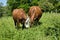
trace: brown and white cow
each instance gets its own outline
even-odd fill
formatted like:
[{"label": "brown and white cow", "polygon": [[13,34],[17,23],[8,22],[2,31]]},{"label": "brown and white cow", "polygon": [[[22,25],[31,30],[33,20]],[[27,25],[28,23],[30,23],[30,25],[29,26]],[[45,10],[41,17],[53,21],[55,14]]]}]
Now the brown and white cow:
[{"label": "brown and white cow", "polygon": [[12,16],[13,16],[14,23],[16,28],[19,28],[19,23],[23,24],[23,27],[21,28],[28,27],[29,27],[29,16],[28,18],[25,12],[22,8],[19,9],[14,9],[13,12]]},{"label": "brown and white cow", "polygon": [[[31,24],[33,24],[35,20],[36,21],[37,21],[38,24],[40,17],[41,19],[42,13],[42,11],[40,7],[38,6],[33,6],[31,7],[30,8],[28,14],[29,15]],[[35,24],[36,24],[36,23],[35,22]]]}]

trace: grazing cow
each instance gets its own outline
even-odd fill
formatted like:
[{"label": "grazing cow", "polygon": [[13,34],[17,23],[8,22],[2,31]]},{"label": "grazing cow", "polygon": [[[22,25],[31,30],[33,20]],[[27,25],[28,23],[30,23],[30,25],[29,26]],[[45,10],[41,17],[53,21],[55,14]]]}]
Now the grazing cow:
[{"label": "grazing cow", "polygon": [[12,16],[13,16],[14,23],[16,28],[19,28],[19,23],[23,24],[23,25],[22,29],[29,26],[29,19],[26,15],[25,11],[21,8],[22,9],[14,9],[13,12]]},{"label": "grazing cow", "polygon": [[[40,18],[41,18],[42,14],[42,11],[40,7],[38,6],[33,6],[31,7],[30,7],[28,15],[29,15],[31,23],[32,25],[35,21],[36,22],[38,23]],[[35,24],[36,24],[36,23],[35,22]]]}]

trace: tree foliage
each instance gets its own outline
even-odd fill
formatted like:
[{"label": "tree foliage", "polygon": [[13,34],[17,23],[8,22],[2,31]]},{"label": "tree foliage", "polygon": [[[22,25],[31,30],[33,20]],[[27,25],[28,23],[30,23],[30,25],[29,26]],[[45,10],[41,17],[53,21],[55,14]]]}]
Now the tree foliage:
[{"label": "tree foliage", "polygon": [[[17,8],[23,8],[26,12],[27,14],[28,12],[30,7],[33,6],[37,6],[41,7],[42,10],[44,10],[44,12],[52,12],[50,11],[56,12],[60,12],[60,0],[7,0],[7,6],[3,6],[5,7],[1,6],[4,5],[0,3],[0,13],[1,15],[0,16],[3,14],[11,15],[13,10]],[[1,14],[1,12],[2,12],[2,13]]]},{"label": "tree foliage", "polygon": [[11,9],[12,10],[16,8],[24,8],[26,12],[27,10],[28,12],[29,7],[32,6],[39,6],[45,11],[53,11],[51,10],[55,9],[53,10],[58,9],[60,8],[56,8],[60,6],[59,2],[60,4],[60,1],[58,0],[8,0],[7,2]]},{"label": "tree foliage", "polygon": [[0,18],[3,14],[3,5],[2,7],[3,3],[0,3]]}]

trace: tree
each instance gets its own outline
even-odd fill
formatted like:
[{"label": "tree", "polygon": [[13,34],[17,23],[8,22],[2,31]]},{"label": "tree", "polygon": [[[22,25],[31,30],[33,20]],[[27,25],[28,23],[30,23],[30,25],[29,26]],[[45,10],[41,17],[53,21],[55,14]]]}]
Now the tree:
[{"label": "tree", "polygon": [[2,17],[3,13],[3,5],[2,7],[3,3],[0,2],[0,17]]},{"label": "tree", "polygon": [[[59,10],[60,7],[59,2],[60,4],[60,0],[8,0],[7,3],[9,8],[12,13],[13,9],[19,8],[23,8],[27,13],[29,9],[31,6],[37,6],[41,7],[42,10],[43,8],[44,12],[50,12],[56,10],[57,8],[59,12],[60,8]],[[57,6],[58,4],[59,6]]]}]

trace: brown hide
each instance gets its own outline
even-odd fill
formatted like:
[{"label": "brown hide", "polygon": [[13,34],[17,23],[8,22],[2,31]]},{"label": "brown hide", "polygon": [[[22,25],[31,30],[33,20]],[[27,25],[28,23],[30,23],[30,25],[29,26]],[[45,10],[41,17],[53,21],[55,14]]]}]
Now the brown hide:
[{"label": "brown hide", "polygon": [[30,6],[29,13],[30,14],[28,14],[30,18],[31,22],[31,24],[35,21],[37,21],[38,22],[42,15],[42,12],[40,7],[38,6],[32,6],[31,8]]},{"label": "brown hide", "polygon": [[13,12],[13,14],[12,14],[15,25],[16,26],[17,25],[18,27],[19,23],[22,23],[24,27],[24,23],[27,18],[24,10],[22,9],[14,9]]}]

